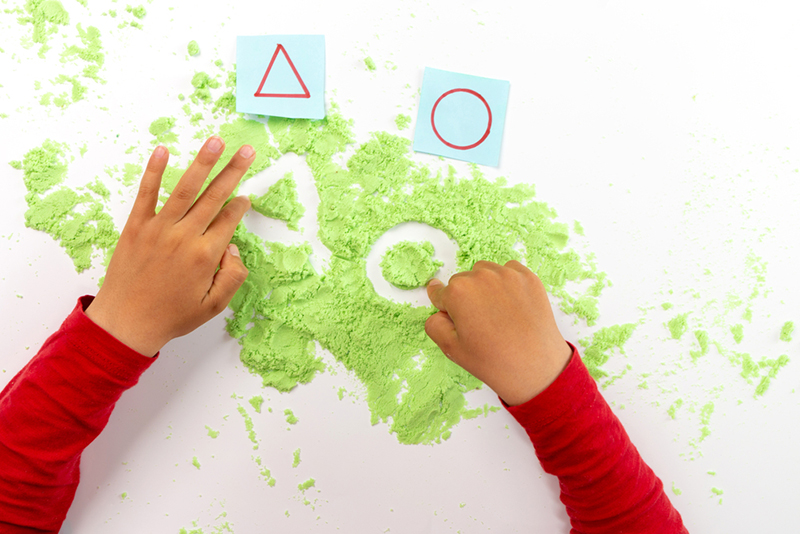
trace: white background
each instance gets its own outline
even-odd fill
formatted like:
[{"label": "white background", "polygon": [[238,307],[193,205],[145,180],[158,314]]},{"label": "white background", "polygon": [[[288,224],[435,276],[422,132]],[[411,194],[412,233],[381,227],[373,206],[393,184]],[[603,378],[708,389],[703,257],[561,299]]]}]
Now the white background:
[{"label": "white background", "polygon": [[[19,45],[30,29],[1,13],[0,77],[1,146],[0,244],[3,357],[0,383],[8,382],[68,314],[79,295],[95,292],[99,269],[77,275],[69,258],[48,235],[25,228],[23,174],[4,164],[49,138],[89,149],[70,166],[70,179],[82,185],[97,175],[118,189],[102,168],[147,154],[150,122],[163,115],[182,117],[177,93],[189,93],[191,76],[221,58],[229,68],[235,58],[235,35],[317,33],[326,35],[328,95],[354,123],[359,143],[376,130],[395,132],[394,118],[400,111],[416,117],[417,92],[426,66],[509,80],[511,89],[501,166],[485,173],[535,184],[538,198],[556,209],[562,222],[581,221],[587,235],[569,244],[594,259],[614,284],[602,295],[600,326],[641,322],[623,357],[617,353],[607,366],[613,373],[630,364],[629,374],[603,391],[644,457],[666,484],[683,490],[680,496],[667,491],[691,532],[773,532],[789,530],[800,518],[796,501],[798,476],[798,342],[777,342],[777,332],[786,319],[800,324],[797,231],[799,204],[797,15],[790,3],[676,2],[432,2],[221,2],[205,7],[186,1],[148,3],[142,30],[115,28],[119,21],[100,15],[110,7],[124,13],[123,5],[90,0],[88,9],[71,0],[63,0],[72,20],[62,33],[74,41],[75,23],[100,27],[106,58],[103,86],[89,82],[90,96],[64,110],[39,105],[33,81],[47,82],[61,72],[57,53],[67,38],[55,36],[45,61]],[[221,316],[188,337],[171,342],[137,386],[123,396],[106,430],[83,454],[82,481],[64,532],[176,532],[196,520],[207,532],[227,520],[236,532],[567,532],[568,526],[555,479],[542,473],[525,434],[505,411],[459,424],[448,442],[434,446],[403,446],[381,425],[372,427],[359,385],[340,365],[287,395],[267,390],[238,363],[238,345],[225,334]],[[768,296],[753,300],[754,318],[737,350],[761,358],[788,354],[792,360],[760,399],[715,348],[696,366],[690,362],[691,336],[673,342],[663,324],[678,311],[720,333],[741,319],[712,309],[731,292],[745,299],[754,288],[745,259],[751,254],[765,262]],[[253,414],[261,458],[278,482],[272,489],[259,479],[237,404],[259,393],[266,397],[264,414]],[[699,436],[698,416],[685,409],[672,421],[666,409],[678,396],[697,407],[715,401],[709,436],[696,448],[688,443]],[[563,336],[574,341],[596,330],[559,315]],[[304,162],[290,158],[253,180],[274,181],[289,167],[302,175]],[[305,492],[316,508],[304,505],[296,484],[314,476],[317,488]],[[470,394],[471,405],[498,404],[490,390]],[[121,226],[130,205],[115,198],[115,218]],[[289,430],[281,413],[291,407],[301,421]],[[202,55],[187,60],[186,43],[197,39]],[[186,136],[181,145],[184,155],[200,144]],[[300,447],[302,464],[292,469],[292,451]],[[374,73],[363,68],[366,55],[379,65]],[[221,432],[215,441],[206,436],[205,424]],[[659,306],[666,300],[677,306],[666,313]],[[648,371],[648,389],[636,387]],[[139,147],[132,157],[123,154],[131,144]],[[349,390],[341,402],[336,395],[340,386]],[[723,489],[721,505],[711,488]]]}]

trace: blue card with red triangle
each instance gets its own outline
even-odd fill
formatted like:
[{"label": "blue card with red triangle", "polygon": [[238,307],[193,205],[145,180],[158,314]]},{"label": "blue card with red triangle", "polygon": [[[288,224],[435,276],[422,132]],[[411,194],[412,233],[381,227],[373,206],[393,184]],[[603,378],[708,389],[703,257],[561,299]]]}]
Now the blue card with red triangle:
[{"label": "blue card with red triangle", "polygon": [[321,119],[325,117],[325,41],[323,35],[266,35],[262,36],[237,36],[237,56],[236,111],[242,113],[291,118]]}]

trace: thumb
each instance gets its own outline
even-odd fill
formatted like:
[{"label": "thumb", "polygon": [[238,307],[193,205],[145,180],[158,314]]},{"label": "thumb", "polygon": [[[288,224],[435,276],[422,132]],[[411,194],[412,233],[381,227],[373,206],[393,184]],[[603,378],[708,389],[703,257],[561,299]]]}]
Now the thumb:
[{"label": "thumb", "polygon": [[426,287],[428,296],[432,305],[441,311],[445,311],[442,292],[448,287],[443,282],[433,277],[428,283]]},{"label": "thumb", "polygon": [[215,314],[220,312],[226,307],[233,297],[236,292],[246,279],[249,272],[241,260],[238,248],[235,244],[229,244],[224,253],[220,264],[220,268],[215,275],[207,297],[209,299],[210,305]]},{"label": "thumb", "polygon": [[445,355],[452,359],[453,353],[457,348],[458,338],[454,323],[446,312],[440,311],[427,318],[425,325],[425,332],[439,347]]}]

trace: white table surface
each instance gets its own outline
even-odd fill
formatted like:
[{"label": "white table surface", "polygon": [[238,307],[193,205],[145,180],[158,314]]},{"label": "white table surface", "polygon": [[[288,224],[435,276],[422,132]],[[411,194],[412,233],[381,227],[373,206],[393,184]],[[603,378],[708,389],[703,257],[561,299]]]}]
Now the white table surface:
[{"label": "white table surface", "polygon": [[[51,236],[26,228],[23,174],[5,164],[48,139],[89,148],[70,168],[70,180],[110,179],[102,170],[122,160],[126,147],[137,143],[144,157],[151,138],[146,129],[155,117],[183,115],[176,94],[190,92],[190,77],[222,58],[227,69],[235,60],[235,35],[319,32],[327,37],[327,100],[338,102],[361,143],[375,130],[395,132],[394,117],[401,111],[416,118],[417,92],[426,66],[510,80],[511,88],[501,165],[485,174],[535,184],[538,199],[555,208],[563,222],[580,221],[586,232],[569,243],[583,254],[592,253],[613,284],[600,298],[601,318],[593,328],[558,315],[564,337],[576,341],[607,325],[641,322],[623,355],[616,354],[606,366],[613,374],[630,365],[630,372],[603,391],[642,454],[664,482],[673,501],[691,532],[789,532],[798,522],[796,445],[800,436],[798,333],[790,344],[778,341],[778,329],[788,319],[800,324],[798,221],[800,188],[797,9],[787,3],[582,1],[567,3],[541,2],[219,2],[213,8],[182,0],[148,3],[142,30],[115,27],[120,22],[101,15],[110,8],[125,12],[122,3],[63,0],[71,19],[43,60],[20,43],[31,27],[17,24],[15,15],[0,13],[0,114],[3,193],[0,197],[1,335],[5,342],[0,385],[11,379],[74,306],[77,296],[95,291],[100,267],[79,274]],[[541,471],[526,435],[505,411],[458,424],[450,441],[434,446],[402,446],[383,424],[369,426],[369,412],[356,379],[327,356],[332,369],[286,395],[263,389],[238,360],[238,347],[218,317],[191,335],[168,344],[156,365],[121,399],[106,430],[83,454],[81,484],[63,532],[174,532],[195,522],[208,533],[228,521],[235,532],[567,532],[568,523],[555,479]],[[791,359],[762,398],[715,349],[695,366],[690,361],[691,335],[672,341],[664,323],[678,312],[721,332],[741,319],[718,310],[728,293],[747,298],[756,284],[747,257],[764,262],[766,273],[741,345],[719,336],[725,347],[760,358],[787,354]],[[89,81],[90,96],[64,110],[39,105],[34,80],[46,85],[60,72],[58,48],[74,40],[76,23],[100,27],[105,55],[104,86]],[[273,489],[260,480],[237,404],[261,393],[275,412],[253,415],[262,458],[278,481]],[[708,437],[695,448],[689,443],[700,436],[699,407],[714,401]],[[306,174],[301,158],[287,157],[268,173],[291,169]],[[490,390],[468,394],[471,405],[500,404]],[[317,486],[305,493],[316,505],[305,506],[296,485],[312,476]],[[688,403],[672,421],[666,410],[678,396]],[[290,407],[300,420],[289,432],[281,412]],[[199,57],[187,59],[186,44],[194,38],[202,49]],[[119,202],[113,214],[120,227],[131,205]],[[200,145],[189,138],[180,140],[185,154]],[[292,468],[292,450],[302,449],[300,467]],[[379,65],[374,73],[363,68],[366,55]],[[222,432],[214,441],[206,435],[205,424]],[[418,154],[419,161],[438,164],[435,158]],[[339,386],[354,394],[338,400]],[[723,489],[721,504],[710,488]],[[647,372],[648,389],[638,388]]]}]

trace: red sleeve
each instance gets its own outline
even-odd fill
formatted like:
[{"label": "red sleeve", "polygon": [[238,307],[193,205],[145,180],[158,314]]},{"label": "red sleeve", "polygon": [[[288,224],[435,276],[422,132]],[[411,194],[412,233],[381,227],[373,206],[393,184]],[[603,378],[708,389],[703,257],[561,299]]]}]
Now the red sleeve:
[{"label": "red sleeve", "polygon": [[84,312],[94,297],[82,297],[57,332],[48,338],[38,353],[8,384],[0,394],[0,532],[9,533],[58,532],[74,497],[79,479],[79,463],[82,452],[104,428],[116,402],[124,391],[137,383],[139,377],[156,359],[144,356],[127,347],[89,319]]},{"label": "red sleeve", "polygon": [[573,354],[565,370],[545,391],[526,403],[507,408],[528,433],[544,471],[559,477],[561,500],[565,505],[571,522],[573,534],[618,533],[687,533],[680,515],[673,507],[663,490],[662,482],[642,459],[619,421],[610,409],[584,365],[574,345]]}]

